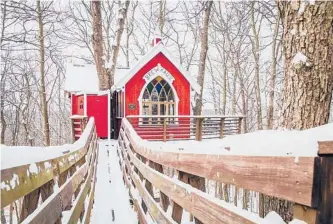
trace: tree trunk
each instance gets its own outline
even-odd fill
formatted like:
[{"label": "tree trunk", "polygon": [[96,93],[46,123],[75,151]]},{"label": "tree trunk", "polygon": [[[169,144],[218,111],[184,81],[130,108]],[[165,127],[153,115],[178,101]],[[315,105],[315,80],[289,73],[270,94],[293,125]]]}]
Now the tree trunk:
[{"label": "tree trunk", "polygon": [[280,20],[280,16],[278,13],[276,20],[276,22],[274,30],[272,46],[272,59],[271,72],[271,76],[269,82],[269,90],[268,99],[267,118],[267,129],[273,129],[274,109],[274,95],[275,91],[276,75],[276,68],[277,64],[276,49],[277,38],[279,31]]},{"label": "tree trunk", "polygon": [[222,99],[222,114],[224,115],[226,114],[226,110],[227,94],[227,77],[228,71],[226,61],[225,59],[223,74],[223,82]]},{"label": "tree trunk", "polygon": [[204,78],[205,74],[206,60],[208,49],[208,30],[209,26],[210,14],[213,2],[214,1],[208,1],[203,4],[205,4],[203,26],[201,33],[201,50],[199,64],[199,70],[197,80],[198,85],[199,84],[200,88],[200,92],[195,94],[195,101],[194,114],[197,115],[201,115],[203,103],[202,100],[203,100],[203,96]]},{"label": "tree trunk", "polygon": [[4,213],[4,209],[1,209],[1,222],[2,224],[6,224],[7,223],[6,218]]},{"label": "tree trunk", "polygon": [[44,36],[44,27],[42,15],[41,2],[37,0],[37,12],[38,16],[39,34],[39,43],[40,47],[39,51],[40,55],[40,73],[41,77],[40,84],[41,84],[40,89],[40,93],[42,109],[43,123],[44,131],[44,135],[45,145],[48,146],[50,145],[50,132],[49,128],[48,109],[48,105],[46,97],[45,78],[45,57]]},{"label": "tree trunk", "polygon": [[165,0],[160,0],[159,7],[159,28],[161,37],[162,37],[164,24],[165,22]]},{"label": "tree trunk", "polygon": [[328,123],[331,100],[332,96],[333,78],[333,1],[316,1],[312,4],[303,1],[291,2],[280,1],[278,4],[284,29],[283,33],[285,66],[284,91],[281,121],[281,126],[292,129],[307,129]]},{"label": "tree trunk", "polygon": [[261,100],[260,87],[260,69],[259,65],[260,61],[260,54],[259,37],[259,33],[257,32],[256,25],[254,19],[254,7],[255,1],[251,2],[251,24],[253,35],[252,45],[253,45],[252,51],[254,56],[255,62],[255,86],[256,100],[257,114],[258,130],[259,130],[263,129],[262,120]]},{"label": "tree trunk", "polygon": [[[129,5],[130,1],[128,0],[126,0],[123,7],[119,9],[118,22],[118,28],[116,36],[115,45],[112,46],[112,55],[111,66],[110,70],[108,69],[107,68],[109,75],[110,73],[110,80],[109,78],[110,83],[109,86],[113,86],[114,82],[114,75],[117,62],[117,60],[119,52],[121,39],[125,24],[125,20],[126,18]],[[121,6],[122,5],[118,6],[121,7]]]},{"label": "tree trunk", "polygon": [[92,43],[94,51],[94,59],[99,80],[99,89],[102,90],[106,90],[111,88],[110,76],[105,68],[105,63],[103,49],[103,39],[102,26],[101,5],[101,1],[91,1],[92,21],[93,32],[92,39]]},{"label": "tree trunk", "polygon": [[7,125],[6,122],[4,114],[4,94],[1,94],[0,99],[0,111],[1,127],[1,133],[0,144],[5,144],[5,134]]}]

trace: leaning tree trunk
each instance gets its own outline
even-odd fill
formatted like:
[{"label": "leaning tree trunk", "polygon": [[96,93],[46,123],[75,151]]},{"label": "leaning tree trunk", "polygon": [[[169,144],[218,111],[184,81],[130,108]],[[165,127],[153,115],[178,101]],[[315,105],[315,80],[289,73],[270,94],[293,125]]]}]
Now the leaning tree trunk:
[{"label": "leaning tree trunk", "polygon": [[118,28],[116,36],[115,43],[112,47],[112,53],[111,68],[107,68],[107,73],[110,78],[110,80],[109,78],[110,84],[108,85],[112,86],[114,83],[114,78],[117,61],[118,56],[120,47],[120,44],[124,28],[125,24],[125,20],[127,16],[127,13],[130,1],[128,0],[126,0],[122,8],[119,9],[118,22]]},{"label": "leaning tree trunk", "polygon": [[333,1],[316,1],[311,4],[304,1],[290,2],[280,1],[278,4],[284,29],[283,33],[284,47],[285,68],[284,91],[281,126],[293,129],[305,129],[325,124],[328,122],[331,102],[333,83]]},{"label": "leaning tree trunk", "polygon": [[103,49],[103,41],[102,24],[101,5],[101,1],[92,1],[91,3],[92,19],[92,25],[93,29],[92,42],[94,53],[94,59],[99,80],[99,89],[102,90],[106,90],[111,88],[110,81],[110,77],[107,72],[105,68],[105,63]]},{"label": "leaning tree trunk", "polygon": [[208,29],[210,17],[210,14],[213,2],[212,1],[208,1],[203,4],[205,4],[204,8],[204,17],[203,26],[201,34],[201,50],[199,64],[199,70],[197,80],[198,85],[199,83],[200,89],[200,94],[196,93],[195,96],[195,101],[194,114],[197,115],[201,115],[202,108],[203,104],[203,93],[204,79],[206,63],[206,59],[208,50]]},{"label": "leaning tree trunk", "polygon": [[44,131],[44,135],[45,145],[48,146],[50,145],[50,131],[49,126],[48,109],[48,105],[46,97],[45,76],[45,56],[44,35],[44,29],[43,18],[43,13],[41,7],[41,2],[37,0],[37,13],[38,17],[39,33],[39,39],[40,67],[40,73],[41,77],[40,82],[40,93],[42,109],[43,123]]}]

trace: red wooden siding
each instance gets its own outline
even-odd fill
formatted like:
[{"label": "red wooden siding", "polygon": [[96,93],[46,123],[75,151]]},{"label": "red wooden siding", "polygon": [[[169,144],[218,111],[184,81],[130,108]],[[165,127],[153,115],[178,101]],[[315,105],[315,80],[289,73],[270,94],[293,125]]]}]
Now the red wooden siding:
[{"label": "red wooden siding", "polygon": [[[181,72],[161,53],[157,55],[145,65],[129,80],[125,86],[126,100],[126,112],[125,116],[130,115],[139,115],[140,111],[138,98],[146,82],[143,78],[144,75],[160,63],[162,67],[169,71],[175,79],[173,83],[171,83],[174,87],[179,99],[178,110],[178,115],[190,115],[190,85]],[[128,110],[128,104],[135,104],[136,106],[134,110]]]},{"label": "red wooden siding", "polygon": [[94,117],[95,119],[96,128],[97,136],[103,138],[107,138],[108,136],[108,95],[87,95],[87,112],[88,120],[90,117]]},{"label": "red wooden siding", "polygon": [[72,115],[84,115],[84,96],[82,95],[76,95],[72,94]]}]

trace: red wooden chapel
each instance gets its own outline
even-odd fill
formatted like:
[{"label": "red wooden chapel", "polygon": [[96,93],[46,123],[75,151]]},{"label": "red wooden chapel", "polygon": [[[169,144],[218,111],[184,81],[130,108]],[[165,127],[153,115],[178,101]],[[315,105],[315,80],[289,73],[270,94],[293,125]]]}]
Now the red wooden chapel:
[{"label": "red wooden chapel", "polygon": [[[85,115],[88,117],[94,116],[95,118],[98,136],[102,138],[110,138],[110,136],[117,138],[119,128],[121,123],[121,119],[130,115],[151,115],[162,116],[169,115],[174,116],[187,115],[191,115],[191,90],[199,91],[199,87],[188,72],[183,68],[171,54],[162,42],[160,38],[155,38],[151,49],[129,69],[116,68],[114,84],[110,91],[106,91],[102,92],[98,91],[98,77],[93,65],[77,66],[71,65],[67,71],[65,89],[70,93],[72,101],[72,115]],[[143,119],[140,124],[145,125],[150,125],[155,128],[159,126],[159,122]],[[72,82],[76,82],[75,88],[72,87]],[[81,80],[78,84],[77,78]]]}]

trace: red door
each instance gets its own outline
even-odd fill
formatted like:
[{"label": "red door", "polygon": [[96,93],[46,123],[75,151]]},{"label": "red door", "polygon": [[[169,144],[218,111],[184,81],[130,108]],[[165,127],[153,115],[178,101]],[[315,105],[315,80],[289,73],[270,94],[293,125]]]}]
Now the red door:
[{"label": "red door", "polygon": [[107,138],[108,136],[108,95],[99,95],[101,96],[95,95],[87,95],[87,114],[88,118],[93,117],[95,118],[95,120],[97,136],[101,138]]}]

